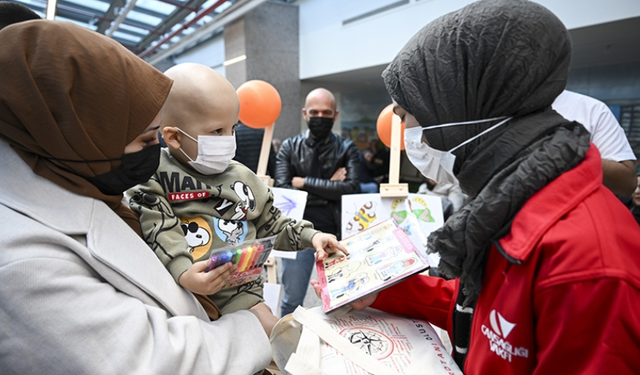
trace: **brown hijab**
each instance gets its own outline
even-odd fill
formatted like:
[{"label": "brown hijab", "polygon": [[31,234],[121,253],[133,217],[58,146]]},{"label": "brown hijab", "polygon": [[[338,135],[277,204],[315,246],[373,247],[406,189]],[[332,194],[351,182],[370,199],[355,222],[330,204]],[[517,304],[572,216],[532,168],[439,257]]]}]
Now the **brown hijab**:
[{"label": "brown hijab", "polygon": [[[67,22],[38,20],[24,22],[9,26],[0,32],[0,137],[6,140],[35,173],[75,193],[102,200],[140,235],[140,228],[137,218],[127,207],[121,204],[122,195],[106,195],[85,179],[105,173],[120,165],[120,161],[85,162],[90,161],[121,158],[126,145],[135,139],[152,121],[160,110],[169,92],[172,81],[116,42],[102,35]],[[51,159],[74,160],[72,162]]]}]

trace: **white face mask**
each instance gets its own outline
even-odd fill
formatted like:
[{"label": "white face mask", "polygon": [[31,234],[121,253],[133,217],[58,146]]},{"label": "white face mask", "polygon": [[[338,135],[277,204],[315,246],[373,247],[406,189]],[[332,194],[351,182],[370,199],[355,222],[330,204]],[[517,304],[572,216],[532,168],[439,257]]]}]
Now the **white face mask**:
[{"label": "white face mask", "polygon": [[199,135],[197,140],[179,128],[175,128],[186,136],[198,144],[198,154],[195,161],[180,148],[180,151],[190,160],[189,163],[194,169],[203,174],[210,175],[222,173],[228,166],[231,159],[235,156],[236,146],[235,136],[207,136]]},{"label": "white face mask", "polygon": [[[404,137],[405,149],[410,162],[427,178],[440,183],[459,183],[453,172],[454,165],[456,156],[452,152],[457,149],[509,121],[511,118],[500,117],[490,119],[453,123],[431,126],[423,128],[419,126],[405,129]],[[498,120],[505,119],[480,133],[447,151],[436,150],[422,142],[423,130],[452,126],[474,124]]]}]

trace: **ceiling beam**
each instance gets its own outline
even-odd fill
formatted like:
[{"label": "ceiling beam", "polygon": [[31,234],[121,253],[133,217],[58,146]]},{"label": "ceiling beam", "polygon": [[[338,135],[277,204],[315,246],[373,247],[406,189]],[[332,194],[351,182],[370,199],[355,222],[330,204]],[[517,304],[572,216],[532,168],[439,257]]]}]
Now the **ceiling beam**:
[{"label": "ceiling beam", "polygon": [[172,44],[166,49],[151,56],[147,61],[153,65],[183,50],[193,43],[206,36],[212,33],[216,30],[242,17],[247,13],[267,1],[265,0],[240,0],[230,8],[215,17],[214,20],[202,26],[190,34],[183,37],[177,42]]},{"label": "ceiling beam", "polygon": [[169,4],[175,6],[179,8],[187,9],[193,12],[196,12],[198,9],[185,4],[180,3],[176,1],[166,0],[158,0],[158,1]]},{"label": "ceiling beam", "polygon": [[117,30],[121,23],[125,20],[128,13],[134,8],[137,1],[138,0],[129,0],[129,1],[123,10],[122,8],[118,16],[113,22],[110,27],[105,33],[106,36],[111,37],[116,30]]},{"label": "ceiling beam", "polygon": [[[135,30],[131,30],[127,28],[119,27],[118,30],[119,33],[127,34],[133,36],[137,37],[141,39],[147,36],[147,33]],[[122,25],[126,25],[123,21]]]},{"label": "ceiling beam", "polygon": [[97,33],[105,34],[106,30],[108,29],[112,22],[116,17],[116,10],[122,8],[125,4],[125,0],[113,0],[109,8],[104,15],[99,21],[97,25]]},{"label": "ceiling beam", "polygon": [[163,13],[159,12],[140,6],[136,6],[134,10],[139,13],[145,14],[154,17],[159,18],[164,20],[168,15],[168,14]]},{"label": "ceiling beam", "polygon": [[92,14],[101,13],[101,11],[94,8],[89,7],[74,3],[63,0],[58,0],[58,6],[66,8],[73,8],[79,11],[81,11],[85,13]]},{"label": "ceiling beam", "polygon": [[193,12],[192,9],[199,9],[202,4],[208,0],[192,0],[184,4],[184,7],[179,7],[161,23],[158,26],[153,34],[150,34],[139,42],[136,47],[140,50],[145,50],[147,47],[161,36],[167,33],[178,23],[184,20],[189,14]]},{"label": "ceiling beam", "polygon": [[139,57],[143,58],[151,53],[168,41],[193,25],[197,22],[202,18],[212,12],[218,7],[229,0],[219,0],[206,9],[203,9],[196,14],[190,21],[186,22],[179,28],[172,32],[168,35],[163,37],[157,44],[149,48],[139,55]]}]

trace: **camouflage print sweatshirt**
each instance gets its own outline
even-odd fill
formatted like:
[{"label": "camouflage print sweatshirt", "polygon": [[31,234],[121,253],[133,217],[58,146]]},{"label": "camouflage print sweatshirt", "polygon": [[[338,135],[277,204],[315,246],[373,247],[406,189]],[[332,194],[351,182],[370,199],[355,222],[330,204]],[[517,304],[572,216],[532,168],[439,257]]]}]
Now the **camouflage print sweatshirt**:
[{"label": "camouflage print sweatshirt", "polygon": [[229,245],[233,245],[249,240],[277,235],[274,248],[281,250],[300,251],[312,246],[311,239],[316,232],[311,223],[287,218],[275,207],[273,194],[269,187],[250,170],[234,160],[223,173],[215,175],[203,175],[183,165],[171,156],[167,148],[162,148],[159,169],[148,182],[134,187],[125,193],[130,207],[139,217],[144,239],[176,280],[196,261],[208,259],[211,250]]}]

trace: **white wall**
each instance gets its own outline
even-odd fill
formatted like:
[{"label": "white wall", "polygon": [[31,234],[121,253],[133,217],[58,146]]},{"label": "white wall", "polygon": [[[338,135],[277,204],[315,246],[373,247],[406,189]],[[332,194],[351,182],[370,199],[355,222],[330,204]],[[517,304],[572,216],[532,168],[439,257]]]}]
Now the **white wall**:
[{"label": "white wall", "polygon": [[[396,2],[399,0],[299,0],[300,14],[300,78],[305,79],[390,63],[396,54],[413,35],[425,25],[439,16],[458,9],[473,2],[469,0],[410,0],[409,3],[360,20],[343,25],[343,21]],[[576,28],[640,16],[640,0],[537,0],[560,18],[568,29]]]}]

